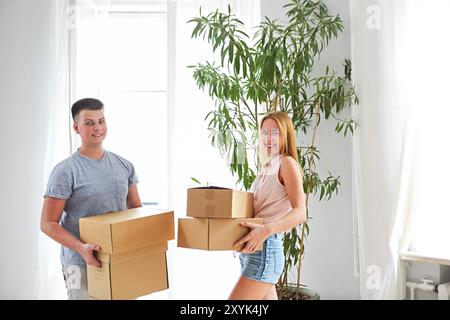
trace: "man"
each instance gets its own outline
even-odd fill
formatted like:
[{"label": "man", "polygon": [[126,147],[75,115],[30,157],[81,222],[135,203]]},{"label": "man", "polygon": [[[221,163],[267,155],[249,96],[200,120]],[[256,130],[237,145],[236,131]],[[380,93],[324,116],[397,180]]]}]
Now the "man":
[{"label": "man", "polygon": [[44,196],[44,200],[41,218],[41,230],[50,237],[62,245],[60,257],[69,300],[75,300],[90,299],[87,292],[86,264],[100,267],[100,263],[95,257],[94,252],[101,249],[98,245],[90,243],[84,243],[80,240],[79,227],[79,219],[83,217],[102,214],[109,212],[142,207],[137,188],[138,179],[132,163],[113,153],[103,149],[102,144],[107,132],[103,103],[97,99],[87,98],[75,102],[72,107],[73,127],[76,133],[80,135],[82,145],[71,156],[57,164],[51,173]]}]

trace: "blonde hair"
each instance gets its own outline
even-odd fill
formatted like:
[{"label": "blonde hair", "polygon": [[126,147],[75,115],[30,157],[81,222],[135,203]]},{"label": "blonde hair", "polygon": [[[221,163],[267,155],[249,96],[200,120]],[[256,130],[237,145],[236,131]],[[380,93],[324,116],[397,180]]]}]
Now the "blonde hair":
[{"label": "blonde hair", "polygon": [[293,124],[291,119],[287,113],[279,111],[266,114],[262,119],[260,125],[260,130],[265,120],[270,119],[274,120],[277,124],[279,128],[280,132],[280,141],[281,143],[280,154],[284,156],[289,156],[295,159],[298,164],[299,161],[297,151],[296,136]]}]

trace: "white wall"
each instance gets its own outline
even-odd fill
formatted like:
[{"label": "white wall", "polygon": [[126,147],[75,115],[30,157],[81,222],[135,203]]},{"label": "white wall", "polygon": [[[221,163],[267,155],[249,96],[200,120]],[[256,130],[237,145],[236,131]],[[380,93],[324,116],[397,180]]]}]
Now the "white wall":
[{"label": "white wall", "polygon": [[39,229],[39,219],[43,188],[42,180],[47,121],[48,115],[42,112],[47,103],[48,83],[47,79],[51,0],[0,0],[0,143],[2,154],[0,161],[0,252],[1,256],[0,277],[0,299],[30,299],[35,297],[33,292],[37,267],[37,249]]},{"label": "white wall", "polygon": [[[310,216],[313,218],[310,223],[310,235],[307,241],[302,269],[301,282],[320,294],[322,299],[359,299],[359,279],[354,276],[354,269],[352,213],[352,196],[351,139],[337,136],[334,131],[335,123],[322,122],[318,135],[318,147],[321,152],[320,173],[324,175],[328,169],[340,176],[342,186],[339,194],[328,201],[312,201],[310,207]],[[329,46],[323,54],[320,62],[315,68],[321,72],[326,64],[341,72],[343,71],[342,66],[343,59],[350,59],[350,29],[349,6],[348,0],[324,0],[331,14],[339,14],[344,24],[344,31],[337,40],[331,42]],[[261,0],[262,16],[285,21],[283,5],[286,1]],[[346,111],[342,117],[348,117],[350,113]]]}]

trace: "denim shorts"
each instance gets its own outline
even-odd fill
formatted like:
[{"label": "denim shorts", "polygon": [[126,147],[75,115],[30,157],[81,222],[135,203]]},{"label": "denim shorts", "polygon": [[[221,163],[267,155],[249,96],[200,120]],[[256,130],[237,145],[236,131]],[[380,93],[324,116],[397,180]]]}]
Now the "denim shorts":
[{"label": "denim shorts", "polygon": [[282,234],[274,234],[264,241],[262,250],[255,251],[254,253],[241,253],[240,255],[241,273],[244,277],[262,282],[276,284],[283,270],[284,258],[282,238]]}]

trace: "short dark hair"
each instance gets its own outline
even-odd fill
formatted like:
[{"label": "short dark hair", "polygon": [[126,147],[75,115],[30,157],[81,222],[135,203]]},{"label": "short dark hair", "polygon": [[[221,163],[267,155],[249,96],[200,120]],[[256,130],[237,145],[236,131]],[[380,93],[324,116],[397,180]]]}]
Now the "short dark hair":
[{"label": "short dark hair", "polygon": [[75,121],[75,117],[83,110],[102,110],[104,107],[103,103],[98,99],[92,98],[86,98],[76,101],[72,106],[71,111],[73,120]]}]

